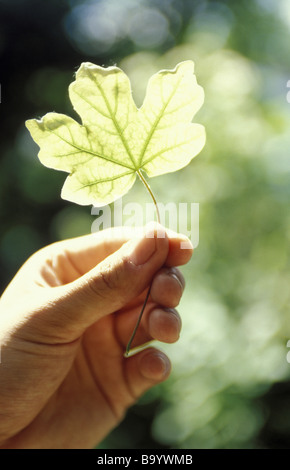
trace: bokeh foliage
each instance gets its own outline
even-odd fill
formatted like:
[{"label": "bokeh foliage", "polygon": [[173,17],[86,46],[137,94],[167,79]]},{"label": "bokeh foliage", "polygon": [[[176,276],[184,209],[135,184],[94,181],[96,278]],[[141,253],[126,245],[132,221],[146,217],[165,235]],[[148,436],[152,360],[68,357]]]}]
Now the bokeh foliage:
[{"label": "bokeh foliage", "polygon": [[[290,337],[289,293],[290,277],[289,249],[290,227],[289,205],[290,191],[289,143],[290,105],[286,99],[289,75],[290,9],[288,0],[225,1],[155,0],[108,0],[82,1],[0,0],[0,80],[1,84],[0,199],[1,230],[0,247],[0,281],[2,291],[25,259],[40,247],[57,240],[90,232],[94,220],[89,207],[79,207],[59,199],[65,174],[42,167],[36,157],[38,150],[24,127],[25,120],[54,110],[75,117],[68,99],[67,88],[80,62],[89,61],[107,66],[117,63],[131,77],[134,99],[141,105],[148,77],[161,68],[172,68],[181,60],[191,59],[195,61],[198,81],[205,89],[206,103],[195,119],[207,127],[207,143],[205,149],[188,167],[176,173],[152,179],[151,183],[158,200],[165,202],[198,202],[200,206],[199,244],[189,265],[183,268],[187,283],[186,290],[179,309],[183,319],[183,331],[177,345],[161,346],[171,356],[173,371],[170,379],[147,394],[128,414],[122,423],[100,446],[119,448],[171,447],[176,448],[290,448],[290,365],[287,361],[287,342]],[[147,201],[142,186],[135,186],[126,200]]]}]

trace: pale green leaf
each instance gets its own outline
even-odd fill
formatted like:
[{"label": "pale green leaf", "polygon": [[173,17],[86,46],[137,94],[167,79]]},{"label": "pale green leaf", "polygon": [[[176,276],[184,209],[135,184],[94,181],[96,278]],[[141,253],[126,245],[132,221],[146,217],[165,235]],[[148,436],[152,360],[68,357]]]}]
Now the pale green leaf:
[{"label": "pale green leaf", "polygon": [[177,170],[187,165],[203,148],[205,141],[205,131],[202,125],[190,123],[201,106],[204,98],[203,90],[196,82],[193,61],[181,62],[174,70],[165,70],[153,75],[149,81],[143,105],[139,110],[133,101],[129,79],[123,71],[117,67],[104,68],[90,63],[83,63],[77,72],[75,81],[69,86],[69,96],[75,110],[81,118],[81,124],[69,117],[56,113],[48,113],[40,120],[26,120],[26,125],[35,141],[40,146],[39,159],[45,166],[69,173],[62,190],[62,198],[84,205],[89,203],[98,206],[110,203],[127,192],[134,183],[136,175],[143,171],[150,177]]}]

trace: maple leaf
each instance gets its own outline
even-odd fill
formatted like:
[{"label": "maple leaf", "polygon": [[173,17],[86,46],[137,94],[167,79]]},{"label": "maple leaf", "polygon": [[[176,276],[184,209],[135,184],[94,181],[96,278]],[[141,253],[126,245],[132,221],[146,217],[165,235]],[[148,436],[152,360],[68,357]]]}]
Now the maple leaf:
[{"label": "maple leaf", "polygon": [[81,118],[81,124],[66,115],[55,113],[48,113],[41,120],[33,119],[26,121],[26,125],[33,139],[40,146],[39,159],[47,167],[65,171],[69,173],[62,189],[61,198],[83,205],[101,206],[112,202],[126,193],[133,186],[137,174],[144,182],[143,171],[150,177],[178,170],[187,165],[201,150],[205,143],[205,130],[202,125],[190,122],[203,103],[204,97],[203,88],[197,84],[193,62],[188,60],[177,65],[174,70],[162,70],[152,76],[148,83],[145,99],[141,107],[137,108],[132,97],[130,82],[126,74],[116,66],[106,68],[87,62],[82,64],[76,74],[76,79],[69,87],[69,96],[75,110]]}]

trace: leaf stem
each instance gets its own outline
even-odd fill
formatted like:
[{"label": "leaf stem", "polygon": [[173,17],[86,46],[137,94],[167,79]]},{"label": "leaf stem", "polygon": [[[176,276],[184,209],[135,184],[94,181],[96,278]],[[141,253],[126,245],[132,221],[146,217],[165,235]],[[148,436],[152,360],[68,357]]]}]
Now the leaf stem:
[{"label": "leaf stem", "polygon": [[160,215],[157,202],[155,197],[148,183],[142,174],[140,170],[137,170],[137,174],[144,185],[149,193],[153,201],[155,206],[157,219],[158,223],[160,223]]},{"label": "leaf stem", "polygon": [[[138,317],[137,322],[134,329],[126,348],[125,356],[128,357],[130,351],[131,345],[136,333],[138,328],[149,297],[152,283],[151,283],[149,287],[140,313]],[[160,223],[160,215],[157,202],[155,197],[148,183],[142,174],[140,170],[137,170],[137,174],[149,193],[154,203],[154,204],[156,211],[157,222]]]},{"label": "leaf stem", "polygon": [[127,345],[125,355],[128,356],[130,351],[131,345],[132,342],[134,338],[138,328],[141,321],[142,316],[144,311],[150,294],[151,286],[151,284],[147,292],[146,297],[144,302],[136,324],[131,337]]}]

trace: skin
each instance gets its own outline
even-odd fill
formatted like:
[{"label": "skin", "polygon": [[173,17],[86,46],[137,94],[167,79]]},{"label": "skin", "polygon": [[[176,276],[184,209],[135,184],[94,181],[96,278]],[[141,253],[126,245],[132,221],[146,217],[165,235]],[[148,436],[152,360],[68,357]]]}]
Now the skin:
[{"label": "skin", "polygon": [[[0,300],[0,335],[1,353],[0,376],[0,448],[40,448],[45,449],[68,448],[94,448],[122,420],[128,408],[132,405],[149,389],[169,377],[171,366],[168,357],[161,351],[147,344],[154,339],[167,343],[178,341],[181,327],[181,319],[175,308],[179,303],[184,287],[184,278],[177,267],[188,262],[192,254],[191,244],[184,236],[166,231],[160,226],[150,226],[137,235],[129,228],[125,230],[109,229],[98,233],[56,243],[42,249],[27,260],[6,289]],[[124,352],[135,325],[150,283],[152,284],[150,297],[132,346],[148,345],[129,357],[125,357]],[[186,239],[188,243],[186,248],[180,246]]]}]

